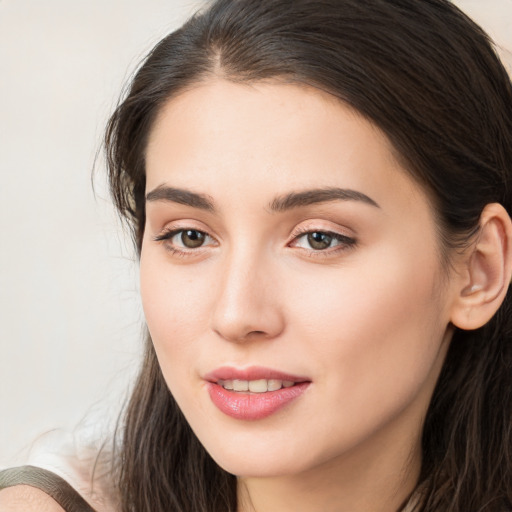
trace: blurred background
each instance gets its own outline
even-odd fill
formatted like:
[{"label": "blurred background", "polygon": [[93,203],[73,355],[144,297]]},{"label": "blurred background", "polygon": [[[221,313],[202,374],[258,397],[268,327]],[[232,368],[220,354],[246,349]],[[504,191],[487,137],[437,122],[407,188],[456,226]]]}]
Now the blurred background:
[{"label": "blurred background", "polygon": [[137,367],[144,323],[138,296],[137,267],[129,235],[123,231],[108,197],[103,162],[98,154],[105,122],[115,106],[123,86],[145,54],[165,34],[181,25],[201,5],[199,1],[183,0],[0,0],[0,466],[14,463],[22,457],[38,434],[54,428],[71,429],[92,410],[115,416]]},{"label": "blurred background", "polygon": [[[102,131],[123,86],[147,51],[165,34],[175,29],[203,3],[199,0],[37,0],[0,0],[0,467],[21,461],[37,435],[54,428],[72,429],[87,414],[97,414],[115,417],[137,368],[144,324],[138,294],[138,271],[129,236],[122,229],[109,200],[100,148]],[[454,2],[484,27],[499,44],[508,69],[512,71],[512,0],[459,0]],[[95,167],[93,192],[92,173]]]}]

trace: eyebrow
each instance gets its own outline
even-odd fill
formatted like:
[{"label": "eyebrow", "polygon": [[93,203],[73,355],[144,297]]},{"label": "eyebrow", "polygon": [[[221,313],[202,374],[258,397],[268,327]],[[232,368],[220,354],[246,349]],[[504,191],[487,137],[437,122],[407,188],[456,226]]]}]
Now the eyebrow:
[{"label": "eyebrow", "polygon": [[216,210],[212,201],[208,196],[182,189],[161,185],[146,194],[146,202],[159,201],[164,201],[173,202],[212,212]]},{"label": "eyebrow", "polygon": [[[374,207],[381,208],[378,204],[368,196],[356,190],[340,188],[322,188],[296,192],[292,192],[275,198],[270,204],[270,210],[274,212],[282,212],[296,208],[307,206],[320,203],[336,201],[358,201]],[[146,201],[150,202],[155,201],[165,201],[177,203],[211,212],[215,212],[215,206],[213,200],[206,195],[182,189],[161,185],[146,194]]]},{"label": "eyebrow", "polygon": [[377,208],[381,208],[375,201],[368,196],[356,190],[340,188],[323,188],[298,192],[294,192],[275,198],[270,205],[271,210],[277,212],[281,212],[300,207],[321,203],[335,201],[359,201]]}]

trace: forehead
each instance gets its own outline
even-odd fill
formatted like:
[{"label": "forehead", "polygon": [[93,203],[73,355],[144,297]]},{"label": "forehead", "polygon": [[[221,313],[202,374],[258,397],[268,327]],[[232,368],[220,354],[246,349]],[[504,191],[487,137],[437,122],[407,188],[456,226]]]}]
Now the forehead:
[{"label": "forehead", "polygon": [[169,100],[161,110],[151,132],[146,154],[147,189],[151,190],[164,184],[210,193],[220,200],[224,198],[232,204],[234,195],[243,200],[259,198],[267,204],[269,197],[297,190],[324,187],[340,187],[358,190],[373,198],[377,203],[404,202],[411,206],[420,197],[425,203],[426,197],[420,188],[398,164],[391,145],[384,133],[352,109],[331,95],[310,87],[279,83],[236,84],[219,78],[201,84]]}]

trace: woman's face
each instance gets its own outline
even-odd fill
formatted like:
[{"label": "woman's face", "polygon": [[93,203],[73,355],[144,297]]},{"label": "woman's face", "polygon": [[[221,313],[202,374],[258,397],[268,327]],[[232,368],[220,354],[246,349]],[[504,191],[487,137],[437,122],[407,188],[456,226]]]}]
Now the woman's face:
[{"label": "woman's face", "polygon": [[426,195],[398,164],[385,136],[373,125],[330,96],[311,88],[275,83],[243,85],[213,79],[168,101],[152,130],[147,151],[147,219],[141,257],[141,292],[147,323],[166,382],[199,440],[223,468],[237,475],[269,476],[298,473],[322,466],[368,459],[419,447],[421,424],[451,336],[449,325],[453,286],[442,265],[434,218]]}]

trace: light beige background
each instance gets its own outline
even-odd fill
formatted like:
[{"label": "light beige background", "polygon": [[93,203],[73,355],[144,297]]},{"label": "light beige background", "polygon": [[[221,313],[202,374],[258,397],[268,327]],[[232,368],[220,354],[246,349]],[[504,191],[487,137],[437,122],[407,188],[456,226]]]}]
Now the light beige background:
[{"label": "light beige background", "polygon": [[[198,0],[0,0],[0,466],[14,463],[38,433],[56,427],[72,428],[95,403],[105,404],[114,417],[137,363],[143,320],[138,298],[137,268],[128,238],[122,234],[108,199],[101,160],[97,163],[96,198],[91,188],[91,171],[108,113],[112,111],[123,83],[149,48],[168,31],[176,27],[201,4]],[[456,2],[487,29],[505,47],[512,51],[512,0],[460,0]],[[512,53],[504,54],[512,70]]]}]

